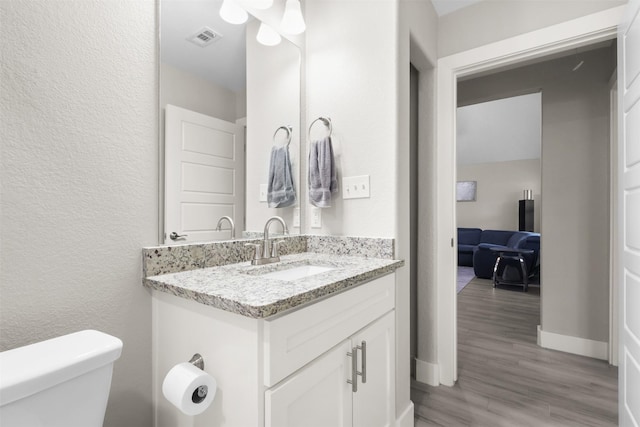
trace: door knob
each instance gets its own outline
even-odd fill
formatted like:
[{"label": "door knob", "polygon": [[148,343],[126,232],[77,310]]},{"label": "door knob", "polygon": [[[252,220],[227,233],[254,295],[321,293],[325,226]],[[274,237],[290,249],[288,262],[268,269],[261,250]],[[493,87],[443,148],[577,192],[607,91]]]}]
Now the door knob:
[{"label": "door knob", "polygon": [[170,236],[170,239],[174,240],[174,241],[181,238],[185,238],[189,235],[183,234],[184,235],[180,235],[176,232],[171,232],[169,238]]}]

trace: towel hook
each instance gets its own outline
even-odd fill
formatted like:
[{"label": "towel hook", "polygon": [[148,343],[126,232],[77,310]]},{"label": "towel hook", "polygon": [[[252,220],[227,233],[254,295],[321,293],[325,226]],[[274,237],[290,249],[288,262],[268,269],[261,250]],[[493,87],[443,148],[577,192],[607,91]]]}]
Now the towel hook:
[{"label": "towel hook", "polygon": [[275,145],[275,138],[278,132],[282,129],[284,129],[287,133],[287,139],[286,146],[289,146],[290,143],[292,138],[292,133],[293,129],[292,126],[281,126],[276,129],[276,130],[273,135],[273,140]]},{"label": "towel hook", "polygon": [[332,132],[332,123],[330,118],[328,117],[324,117],[320,116],[311,123],[309,127],[309,139],[311,139],[311,130],[314,124],[318,121],[322,121],[325,126],[328,130],[329,132],[328,136],[331,136]]}]

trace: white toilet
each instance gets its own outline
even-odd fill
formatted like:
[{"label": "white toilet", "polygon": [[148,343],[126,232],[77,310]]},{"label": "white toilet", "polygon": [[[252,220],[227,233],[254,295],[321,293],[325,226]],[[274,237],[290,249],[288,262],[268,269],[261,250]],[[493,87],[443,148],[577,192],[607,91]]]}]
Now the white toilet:
[{"label": "white toilet", "polygon": [[120,339],[95,330],[86,330],[0,353],[0,427],[102,427],[109,393],[114,362],[120,357],[123,343]]}]

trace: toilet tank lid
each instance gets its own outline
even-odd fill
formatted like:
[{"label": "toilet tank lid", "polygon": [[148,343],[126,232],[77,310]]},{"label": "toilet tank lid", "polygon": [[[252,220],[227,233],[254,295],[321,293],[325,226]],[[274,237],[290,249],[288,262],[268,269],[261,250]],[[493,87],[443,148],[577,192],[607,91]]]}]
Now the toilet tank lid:
[{"label": "toilet tank lid", "polygon": [[94,330],[85,330],[25,346],[6,351],[0,353],[0,406],[16,401],[101,367],[112,363],[120,357],[123,344],[121,340],[110,335]]}]

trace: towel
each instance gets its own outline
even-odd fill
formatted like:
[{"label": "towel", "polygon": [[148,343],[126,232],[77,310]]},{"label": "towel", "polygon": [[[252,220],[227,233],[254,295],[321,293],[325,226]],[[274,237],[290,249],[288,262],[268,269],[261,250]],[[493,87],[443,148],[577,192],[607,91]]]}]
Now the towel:
[{"label": "towel", "polygon": [[336,170],[331,140],[330,136],[320,140],[312,141],[310,145],[308,172],[309,195],[310,203],[317,207],[325,208],[331,206],[331,201],[332,193],[336,193],[338,189]]},{"label": "towel", "polygon": [[294,204],[296,200],[296,196],[293,181],[291,162],[289,154],[288,145],[281,147],[272,147],[269,172],[267,200],[269,208],[281,208],[290,206]]}]

